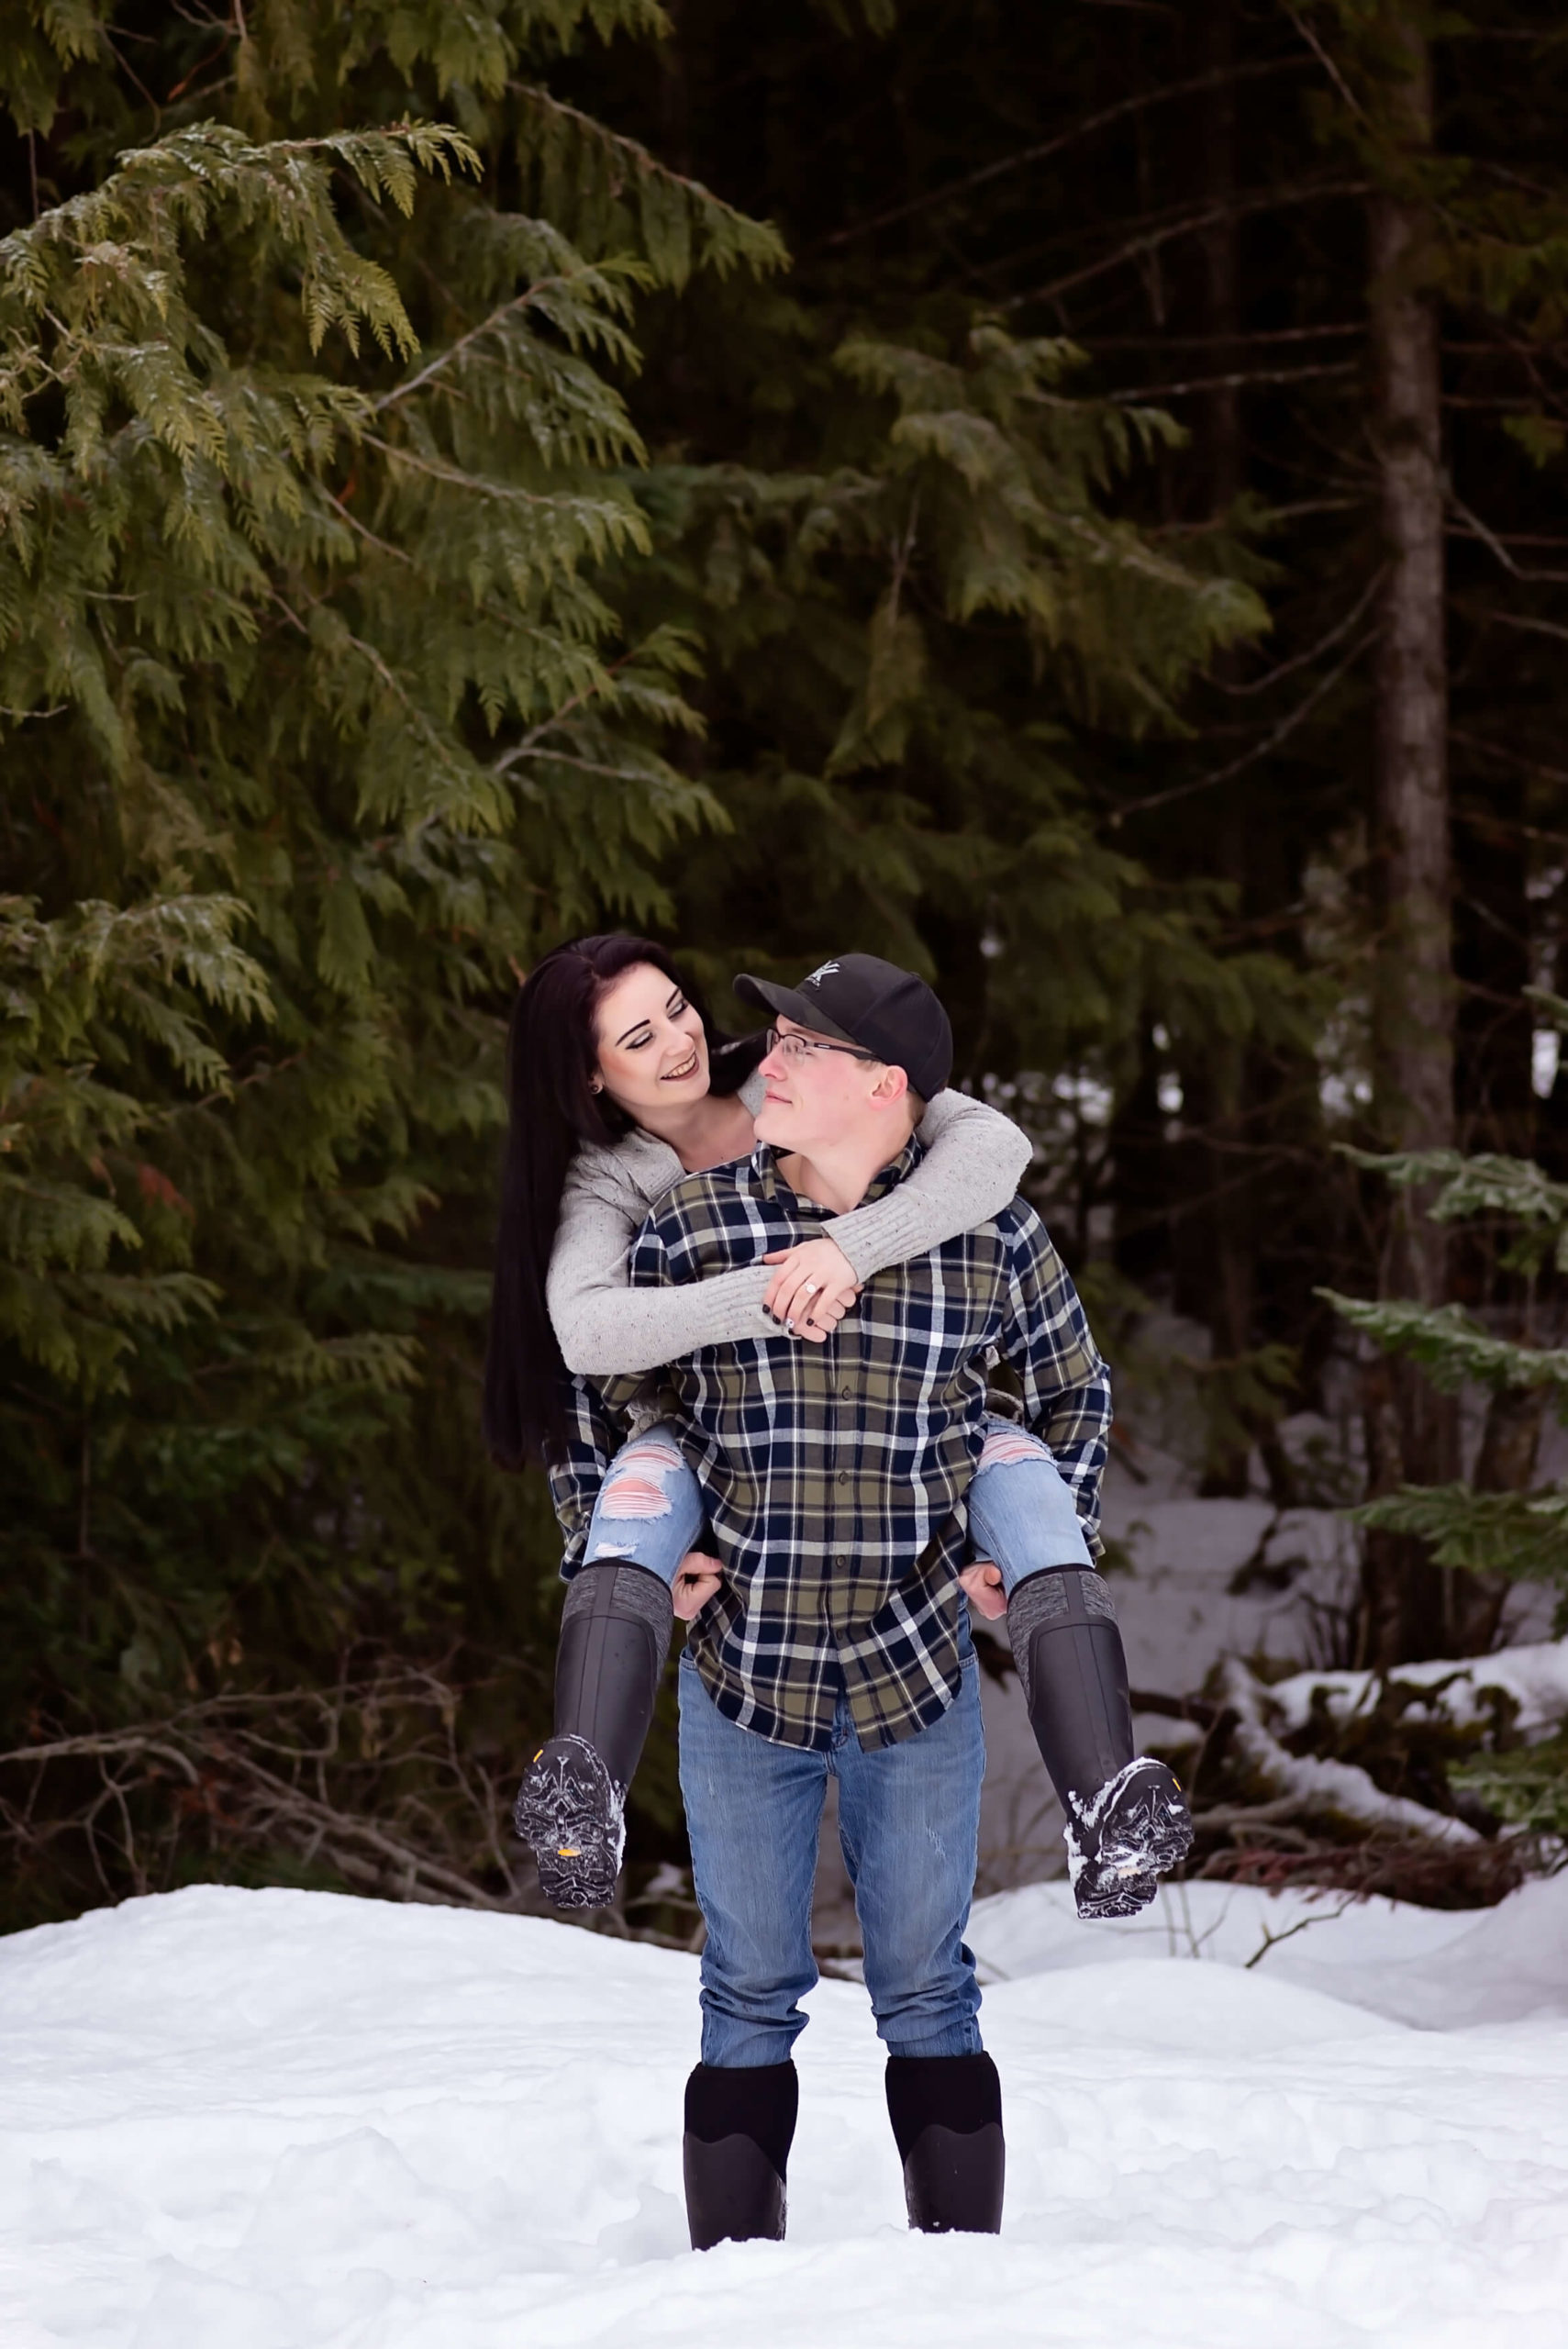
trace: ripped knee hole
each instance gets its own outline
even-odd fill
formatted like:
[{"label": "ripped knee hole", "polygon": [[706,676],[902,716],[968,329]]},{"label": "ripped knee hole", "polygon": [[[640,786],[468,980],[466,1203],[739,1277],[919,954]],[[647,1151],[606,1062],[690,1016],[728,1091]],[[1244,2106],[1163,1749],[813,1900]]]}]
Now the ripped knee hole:
[{"label": "ripped knee hole", "polygon": [[986,1435],[978,1464],[980,1468],[1030,1464],[1054,1465],[1045,1449],[1038,1441],[1022,1431],[1010,1428],[991,1431]]}]

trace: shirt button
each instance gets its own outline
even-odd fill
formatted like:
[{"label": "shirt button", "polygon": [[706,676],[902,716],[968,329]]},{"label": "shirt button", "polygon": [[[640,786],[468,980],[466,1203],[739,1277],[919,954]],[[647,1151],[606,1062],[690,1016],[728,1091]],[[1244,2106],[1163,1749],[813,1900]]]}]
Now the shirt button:
[{"label": "shirt button", "polygon": [[832,1563],[836,1567],[844,1568],[849,1565],[849,1559],[846,1553],[836,1553],[833,1558]]},{"label": "shirt button", "polygon": [[850,1481],[850,1472],[841,1469],[838,1474],[837,1481],[841,1486],[847,1485]]},{"label": "shirt button", "polygon": [[851,1385],[846,1384],[840,1387],[840,1393],[842,1399],[850,1400],[853,1398],[854,1390]]}]

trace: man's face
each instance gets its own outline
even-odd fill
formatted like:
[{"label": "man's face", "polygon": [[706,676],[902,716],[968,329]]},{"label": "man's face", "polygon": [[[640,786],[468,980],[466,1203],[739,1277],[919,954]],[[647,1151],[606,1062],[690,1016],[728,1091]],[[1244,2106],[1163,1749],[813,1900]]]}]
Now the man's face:
[{"label": "man's face", "polygon": [[861,1057],[833,1040],[780,1016],[777,1021],[777,1041],[759,1065],[765,1086],[764,1100],[754,1123],[757,1138],[784,1152],[798,1152],[809,1157],[816,1149],[840,1147],[847,1141],[879,1134],[885,1119],[879,1116],[872,1097],[887,1073],[885,1063]]}]

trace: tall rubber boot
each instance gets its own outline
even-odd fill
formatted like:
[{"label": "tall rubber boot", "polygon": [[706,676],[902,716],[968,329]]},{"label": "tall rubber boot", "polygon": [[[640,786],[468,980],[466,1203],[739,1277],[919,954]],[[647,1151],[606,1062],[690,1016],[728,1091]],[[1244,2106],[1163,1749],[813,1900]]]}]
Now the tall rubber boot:
[{"label": "tall rubber boot", "polygon": [[722,2240],[783,2240],[785,2232],[787,2161],[798,2110],[798,2078],[792,2061],[747,2069],[697,2065],[688,2078],[685,2094],[683,2164],[690,2239],[694,2250],[707,2250]]},{"label": "tall rubber boot", "polygon": [[888,2108],[904,2172],[906,2209],[911,2228],[925,2232],[1000,2232],[1004,2192],[1005,2152],[999,2078],[991,2056],[982,2054],[948,2058],[889,2057],[884,2081]]},{"label": "tall rubber boot", "polygon": [[1080,1917],[1098,1919],[1135,1914],[1155,1898],[1157,1875],[1176,1865],[1192,1846],[1192,1823],[1178,1783],[1165,1764],[1135,1755],[1126,1657],[1109,1586],[1098,1574],[1067,1566],[1038,1572],[1018,1584],[1009,1598],[1006,1622],[1032,1730],[1063,1812],[1070,1874]]},{"label": "tall rubber boot", "polygon": [[625,1843],[624,1802],[650,1727],[673,1620],[671,1593],[662,1577],[640,1566],[617,1562],[584,1565],[568,1586],[557,1650],[554,1732],[528,1765],[514,1809],[516,1831],[535,1852],[544,1897],[560,1909],[599,1909],[612,1901]]}]

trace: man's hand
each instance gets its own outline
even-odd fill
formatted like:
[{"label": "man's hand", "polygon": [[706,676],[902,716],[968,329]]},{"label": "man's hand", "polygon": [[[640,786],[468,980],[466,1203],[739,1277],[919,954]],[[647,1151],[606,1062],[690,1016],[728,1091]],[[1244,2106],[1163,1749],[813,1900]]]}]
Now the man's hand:
[{"label": "man's hand", "polygon": [[716,1594],[723,1578],[723,1567],[717,1558],[694,1551],[684,1555],[673,1585],[672,1597],[674,1614],[684,1621],[692,1621]]},{"label": "man's hand", "polygon": [[832,1240],[822,1237],[767,1254],[762,1262],[778,1267],[765,1295],[764,1307],[794,1334],[821,1344],[859,1296],[859,1283],[849,1261]]},{"label": "man's hand", "polygon": [[984,1620],[996,1620],[1006,1614],[1007,1603],[1002,1585],[1002,1574],[995,1563],[980,1560],[961,1570],[959,1579],[973,1609]]}]

